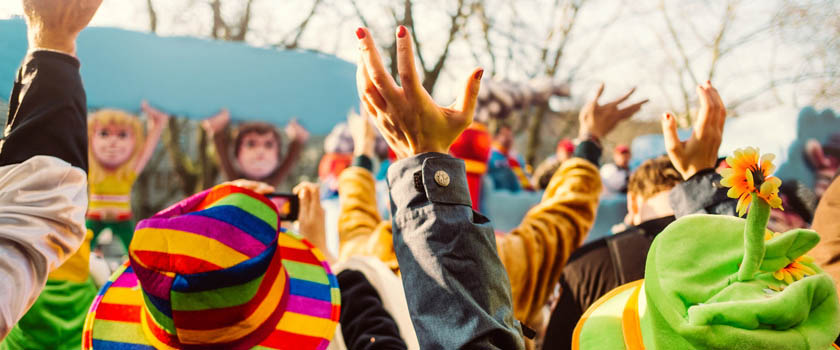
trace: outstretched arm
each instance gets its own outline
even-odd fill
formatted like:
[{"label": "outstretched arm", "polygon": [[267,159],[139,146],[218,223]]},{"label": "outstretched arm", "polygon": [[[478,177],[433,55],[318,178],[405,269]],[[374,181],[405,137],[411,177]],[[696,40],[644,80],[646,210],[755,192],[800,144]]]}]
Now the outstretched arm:
[{"label": "outstretched arm", "polygon": [[447,154],[452,143],[472,121],[483,70],[477,69],[470,74],[462,97],[449,108],[438,106],[421,85],[415,68],[412,42],[406,28],[400,25],[397,34],[398,69],[403,86],[398,86],[386,71],[370,33],[364,27],[357,30],[361,55],[357,73],[358,90],[365,109],[373,116],[378,128],[390,146],[401,159],[390,167],[388,177],[392,202],[394,247],[399,263],[412,320],[422,349],[523,349],[524,345],[519,324],[513,317],[509,284],[496,251],[494,233],[488,219],[472,210],[464,163]]},{"label": "outstretched arm", "polygon": [[79,249],[85,234],[84,215],[87,204],[87,119],[86,98],[79,71],[80,62],[74,57],[76,37],[96,12],[101,0],[38,1],[24,0],[23,7],[27,19],[30,50],[17,74],[11,96],[5,137],[0,152],[0,297],[0,340],[4,337],[34,302],[44,287],[48,275]]},{"label": "outstretched arm", "polygon": [[152,156],[165,126],[168,122],[169,116],[166,114],[152,107],[144,100],[141,107],[148,119],[146,140],[145,141],[142,152],[135,165],[135,174],[140,174],[148,163]]},{"label": "outstretched arm", "polygon": [[[223,173],[228,180],[232,180],[244,177],[237,172],[230,157],[229,148],[229,133],[227,128],[230,121],[230,115],[227,109],[222,109],[219,113],[201,122],[202,127],[205,131],[213,140],[219,162]],[[276,185],[272,183],[271,186]]]},{"label": "outstretched arm", "polygon": [[279,185],[286,177],[296,163],[305,143],[309,136],[309,134],[297,121],[292,120],[286,128],[286,135],[291,141],[289,145],[289,149],[284,159],[274,172],[268,177],[267,182],[274,186]]},{"label": "outstretched arm", "polygon": [[583,107],[579,115],[580,123],[578,143],[572,159],[565,161],[553,175],[540,203],[528,212],[519,226],[507,235],[498,238],[498,252],[511,281],[514,307],[518,319],[535,328],[541,325],[541,310],[558,281],[563,268],[571,253],[580,246],[593,224],[602,186],[597,166],[601,153],[600,139],[604,138],[622,121],[628,119],[639,110],[646,100],[623,107],[619,107],[635,90],[630,91],[617,100],[601,105],[598,100],[605,87],[602,83],[593,99]]}]

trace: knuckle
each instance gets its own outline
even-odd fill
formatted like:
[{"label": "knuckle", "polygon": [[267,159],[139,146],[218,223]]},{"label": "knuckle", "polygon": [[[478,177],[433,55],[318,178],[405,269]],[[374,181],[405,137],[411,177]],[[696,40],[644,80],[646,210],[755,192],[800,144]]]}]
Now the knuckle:
[{"label": "knuckle", "polygon": [[403,84],[404,85],[409,82],[413,82],[413,75],[409,72],[400,72],[399,75],[400,80]]}]

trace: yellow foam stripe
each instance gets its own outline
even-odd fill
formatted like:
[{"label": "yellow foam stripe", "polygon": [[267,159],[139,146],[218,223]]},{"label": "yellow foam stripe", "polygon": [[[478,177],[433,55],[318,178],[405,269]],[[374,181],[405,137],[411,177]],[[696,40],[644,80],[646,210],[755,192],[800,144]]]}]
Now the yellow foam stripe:
[{"label": "yellow foam stripe", "polygon": [[142,296],[141,291],[138,287],[137,289],[117,287],[110,287],[102,298],[102,303],[125,305],[129,305],[138,306],[142,305]]},{"label": "yellow foam stripe", "polygon": [[248,260],[247,256],[229,247],[218,241],[199,235],[183,231],[155,228],[144,228],[139,230],[135,231],[134,237],[131,243],[131,250],[137,251],[141,250],[159,252],[189,256],[193,256],[198,252],[203,252],[202,255],[203,260],[221,267],[225,268],[233,266],[243,261]]},{"label": "yellow foam stripe", "polygon": [[310,248],[300,241],[291,236],[284,234],[280,234],[278,237],[278,245],[284,247],[299,249],[308,250]]},{"label": "yellow foam stripe", "polygon": [[632,288],[634,288],[642,284],[645,280],[641,279],[618,287],[609,292],[594,302],[583,314],[574,328],[571,347],[572,350],[579,350],[580,338],[581,332],[584,325],[588,318],[603,304],[607,302],[614,297]]},{"label": "yellow foam stripe", "polygon": [[336,322],[331,320],[292,312],[286,312],[278,324],[277,329],[286,332],[321,338],[327,339],[331,339],[335,329]]},{"label": "yellow foam stripe", "polygon": [[638,301],[641,285],[638,285],[633,291],[624,308],[622,316],[622,329],[624,337],[625,345],[628,350],[640,350],[644,349],[644,345],[642,339],[638,309]]},{"label": "yellow foam stripe", "polygon": [[269,293],[251,315],[246,319],[238,323],[228,327],[211,330],[200,330],[178,329],[178,335],[182,344],[202,344],[206,343],[207,339],[213,339],[217,342],[231,342],[244,337],[254,331],[254,329],[265,322],[275,310],[281,299],[285,290],[285,285],[288,280],[284,280],[274,283]]},{"label": "yellow foam stripe", "polygon": [[146,339],[140,323],[132,323],[97,319],[93,322],[92,337],[96,339],[100,340],[124,343],[141,344],[147,345],[149,343]]}]

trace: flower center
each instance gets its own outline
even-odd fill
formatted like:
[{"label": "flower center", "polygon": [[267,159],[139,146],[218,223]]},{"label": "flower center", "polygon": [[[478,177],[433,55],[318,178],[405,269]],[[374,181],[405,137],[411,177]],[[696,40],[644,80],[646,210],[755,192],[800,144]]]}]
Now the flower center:
[{"label": "flower center", "polygon": [[754,185],[755,188],[760,188],[763,183],[765,180],[764,174],[762,170],[757,166],[751,166],[749,169],[753,175]]}]

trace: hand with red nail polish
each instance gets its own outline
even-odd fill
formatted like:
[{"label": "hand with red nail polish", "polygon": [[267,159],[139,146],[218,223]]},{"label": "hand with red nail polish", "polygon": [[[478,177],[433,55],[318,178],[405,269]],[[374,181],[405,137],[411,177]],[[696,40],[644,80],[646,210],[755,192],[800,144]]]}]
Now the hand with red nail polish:
[{"label": "hand with red nail polish", "polygon": [[662,125],[666,149],[672,163],[682,176],[686,180],[702,170],[715,167],[719,148],[721,143],[726,114],[726,109],[716,89],[708,81],[696,88],[700,99],[701,107],[690,138],[685,141],[680,141],[677,132],[677,122],[673,114],[669,113],[664,114],[662,118]]},{"label": "hand with red nail polish", "polygon": [[359,39],[360,57],[357,67],[357,87],[362,106],[373,118],[377,127],[391,148],[400,159],[423,153],[432,152],[447,153],[452,143],[472,122],[483,70],[479,68],[470,73],[462,94],[456,102],[446,107],[437,105],[425,89],[415,67],[414,49],[410,34],[403,25],[396,30],[397,62],[400,84],[399,86],[384,65],[372,37],[366,28],[359,28],[355,33]]}]

